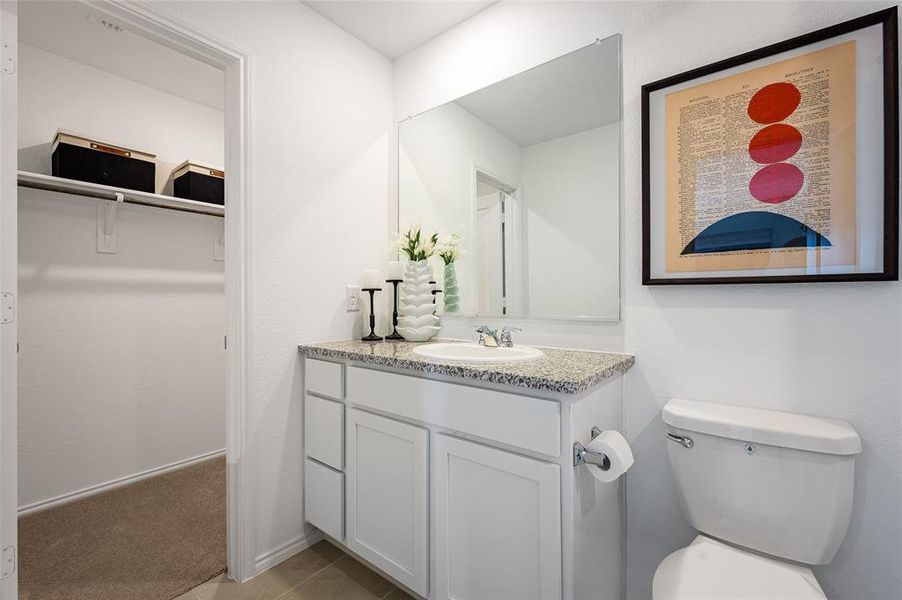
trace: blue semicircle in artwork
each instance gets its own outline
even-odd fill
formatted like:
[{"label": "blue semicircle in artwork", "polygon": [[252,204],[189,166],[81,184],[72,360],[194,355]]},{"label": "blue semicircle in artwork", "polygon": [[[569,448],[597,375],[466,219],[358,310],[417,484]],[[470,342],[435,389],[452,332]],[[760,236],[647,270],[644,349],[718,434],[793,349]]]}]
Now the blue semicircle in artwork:
[{"label": "blue semicircle in artwork", "polygon": [[708,226],[693,239],[682,251],[681,255],[763,249],[790,248],[812,248],[832,246],[831,242],[825,237],[794,218],[776,213],[763,211],[750,211],[735,214],[724,218]]}]

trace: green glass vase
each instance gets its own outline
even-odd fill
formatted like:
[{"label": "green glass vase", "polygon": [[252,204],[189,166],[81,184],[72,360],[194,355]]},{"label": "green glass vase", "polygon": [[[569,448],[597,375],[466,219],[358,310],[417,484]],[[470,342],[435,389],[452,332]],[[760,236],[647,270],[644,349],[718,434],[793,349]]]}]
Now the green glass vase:
[{"label": "green glass vase", "polygon": [[444,265],[444,287],[443,291],[444,313],[454,313],[459,312],[460,308],[459,289],[454,261]]}]

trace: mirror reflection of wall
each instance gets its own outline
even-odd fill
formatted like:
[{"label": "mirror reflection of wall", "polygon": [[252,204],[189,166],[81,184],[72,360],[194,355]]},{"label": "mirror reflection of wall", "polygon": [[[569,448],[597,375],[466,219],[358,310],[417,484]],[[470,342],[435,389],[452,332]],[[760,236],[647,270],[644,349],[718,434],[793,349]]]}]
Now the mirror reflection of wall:
[{"label": "mirror reflection of wall", "polygon": [[399,128],[399,227],[417,223],[428,231],[461,233],[463,253],[456,263],[461,315],[549,318],[619,319],[619,222],[621,110],[619,35],[603,40],[402,122]]}]

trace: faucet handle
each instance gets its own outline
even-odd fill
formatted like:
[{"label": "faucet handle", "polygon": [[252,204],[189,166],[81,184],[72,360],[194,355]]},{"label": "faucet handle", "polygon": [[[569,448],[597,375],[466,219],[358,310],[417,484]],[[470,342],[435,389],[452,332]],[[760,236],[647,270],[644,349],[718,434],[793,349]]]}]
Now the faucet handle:
[{"label": "faucet handle", "polygon": [[507,326],[503,326],[500,334],[499,345],[505,347],[513,347],[513,343],[511,333],[523,331],[520,328]]}]

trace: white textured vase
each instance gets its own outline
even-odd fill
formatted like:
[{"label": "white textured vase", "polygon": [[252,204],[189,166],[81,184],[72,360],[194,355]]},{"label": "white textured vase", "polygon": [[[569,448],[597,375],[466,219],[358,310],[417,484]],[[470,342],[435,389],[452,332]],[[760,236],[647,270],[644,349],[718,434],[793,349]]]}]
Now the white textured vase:
[{"label": "white textured vase", "polygon": [[439,317],[434,314],[435,308],[435,298],[433,294],[436,285],[430,282],[432,272],[426,260],[420,261],[408,261],[405,268],[404,279],[400,289],[398,331],[406,340],[414,342],[428,341],[440,331]]}]

